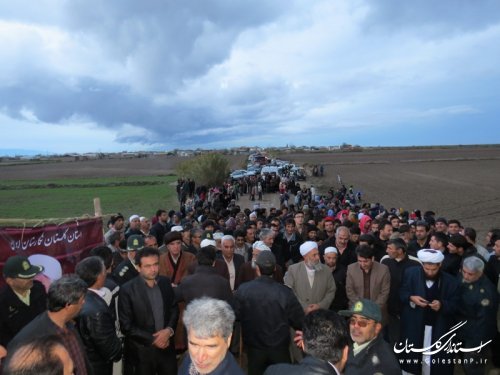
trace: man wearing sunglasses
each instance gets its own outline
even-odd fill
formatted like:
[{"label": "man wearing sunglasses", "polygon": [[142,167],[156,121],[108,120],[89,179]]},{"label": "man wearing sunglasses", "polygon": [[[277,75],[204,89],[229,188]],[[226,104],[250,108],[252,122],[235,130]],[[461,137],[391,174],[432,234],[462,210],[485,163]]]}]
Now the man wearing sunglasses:
[{"label": "man wearing sunglasses", "polygon": [[397,374],[401,374],[401,370],[391,347],[384,341],[381,333],[382,327],[382,316],[380,307],[373,301],[366,299],[361,299],[354,304],[350,310],[341,310],[338,314],[349,317],[349,327],[351,338],[354,344],[349,349],[348,357],[345,369],[345,375],[354,374],[369,374],[380,373],[386,375]]}]

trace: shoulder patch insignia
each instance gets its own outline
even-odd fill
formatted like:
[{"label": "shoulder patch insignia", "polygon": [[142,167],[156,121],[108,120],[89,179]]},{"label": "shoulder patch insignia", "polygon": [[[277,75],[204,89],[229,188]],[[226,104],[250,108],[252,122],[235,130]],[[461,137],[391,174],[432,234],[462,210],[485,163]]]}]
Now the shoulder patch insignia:
[{"label": "shoulder patch insignia", "polygon": [[486,307],[487,306],[491,305],[490,304],[490,300],[488,299],[484,299],[482,300],[481,301],[481,305]]},{"label": "shoulder patch insignia", "polygon": [[120,270],[119,274],[120,276],[124,276],[124,274],[128,271],[129,267],[128,266],[125,266]]}]

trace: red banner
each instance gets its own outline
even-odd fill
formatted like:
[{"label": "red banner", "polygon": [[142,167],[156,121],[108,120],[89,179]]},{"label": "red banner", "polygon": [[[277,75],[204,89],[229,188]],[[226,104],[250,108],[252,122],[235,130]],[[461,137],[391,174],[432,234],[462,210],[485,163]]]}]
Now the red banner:
[{"label": "red banner", "polygon": [[40,227],[18,228],[0,228],[0,269],[2,269],[6,259],[15,254],[22,255],[27,257],[33,254],[44,254],[49,255],[55,258],[61,263],[63,274],[72,273],[76,264],[82,259],[87,256],[90,250],[95,247],[103,244],[103,224],[100,218],[93,219],[77,220],[59,225],[48,225]]}]

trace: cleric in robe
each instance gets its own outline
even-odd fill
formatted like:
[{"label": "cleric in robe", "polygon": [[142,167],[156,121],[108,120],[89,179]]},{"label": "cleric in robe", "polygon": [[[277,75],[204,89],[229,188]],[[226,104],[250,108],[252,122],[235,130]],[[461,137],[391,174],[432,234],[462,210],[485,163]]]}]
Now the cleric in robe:
[{"label": "cleric in robe", "polygon": [[[457,313],[460,299],[460,285],[458,280],[450,274],[441,271],[441,264],[444,258],[440,251],[431,249],[423,249],[416,253],[423,266],[409,268],[405,272],[400,290],[400,298],[402,303],[401,326],[401,333],[400,342],[395,345],[395,350],[404,347],[406,341],[408,350],[403,350],[398,357],[405,360],[401,364],[402,369],[408,373],[415,374],[453,374],[454,367],[452,359],[455,355],[454,353],[446,354],[446,348],[431,356],[426,356],[411,350],[425,348],[437,343],[443,335],[447,334],[455,323],[455,317]],[[447,340],[446,336],[442,341],[443,346]],[[408,364],[406,359],[412,359]],[[448,364],[448,359],[451,359],[451,364]],[[445,364],[441,363],[445,359]]]}]

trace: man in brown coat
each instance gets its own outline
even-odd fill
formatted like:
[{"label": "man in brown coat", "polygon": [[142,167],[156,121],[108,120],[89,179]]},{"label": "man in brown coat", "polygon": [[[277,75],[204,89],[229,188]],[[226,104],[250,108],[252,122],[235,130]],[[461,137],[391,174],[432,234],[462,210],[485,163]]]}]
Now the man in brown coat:
[{"label": "man in brown coat", "polygon": [[358,262],[348,265],[346,283],[346,292],[349,302],[350,308],[358,301],[363,298],[368,299],[376,303],[381,308],[384,319],[383,320],[385,323],[387,315],[387,303],[390,291],[390,275],[388,267],[375,261],[374,256],[373,249],[366,245],[359,245],[356,250]]},{"label": "man in brown coat", "polygon": [[[160,255],[159,264],[159,275],[165,276],[169,277],[174,288],[180,283],[182,279],[188,275],[189,266],[196,261],[195,255],[189,252],[182,251],[182,233],[176,231],[172,232],[168,232],[164,238],[164,243],[168,251]],[[175,348],[179,350],[183,350],[187,348],[185,336],[181,334],[177,334],[175,337]],[[179,303],[180,318],[176,327],[175,332],[183,332],[182,315],[185,307],[185,303]]]}]

